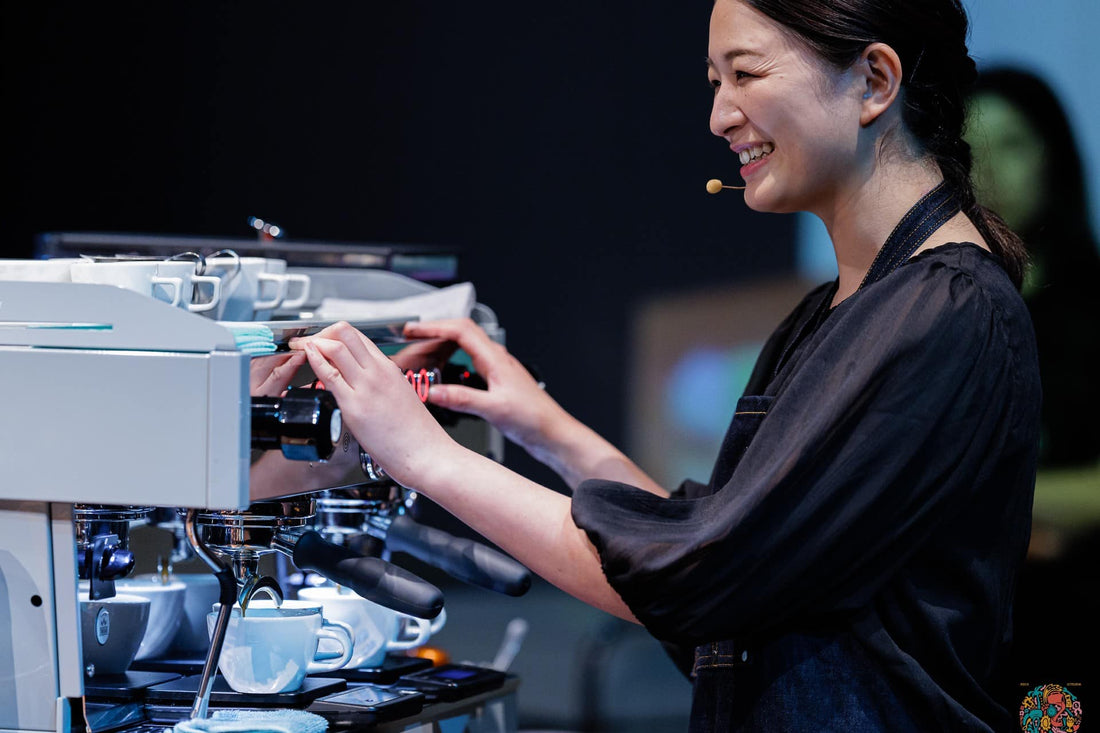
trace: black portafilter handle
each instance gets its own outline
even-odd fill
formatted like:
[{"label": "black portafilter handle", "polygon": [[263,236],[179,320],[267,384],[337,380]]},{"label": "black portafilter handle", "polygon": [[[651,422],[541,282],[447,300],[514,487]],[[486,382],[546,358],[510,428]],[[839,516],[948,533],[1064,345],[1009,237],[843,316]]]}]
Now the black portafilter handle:
[{"label": "black portafilter handle", "polygon": [[281,397],[252,397],[251,414],[251,448],[267,450],[280,449],[285,457],[292,460],[313,461],[326,460],[332,453],[342,434],[342,422],[336,400],[329,391],[311,388],[294,388]]},{"label": "black portafilter handle", "polygon": [[530,571],[524,566],[505,554],[473,540],[457,537],[444,531],[419,524],[403,514],[392,520],[386,534],[386,547],[392,552],[403,552],[444,571],[458,579],[476,586],[512,596],[522,596],[530,587],[532,580]]},{"label": "black portafilter handle", "polygon": [[394,610],[420,618],[431,619],[439,615],[444,605],[443,594],[438,588],[407,571],[375,557],[364,557],[346,547],[325,541],[317,532],[311,530],[303,533],[294,545],[292,556],[294,564],[300,569],[314,571],[338,584],[349,588],[362,597]]}]

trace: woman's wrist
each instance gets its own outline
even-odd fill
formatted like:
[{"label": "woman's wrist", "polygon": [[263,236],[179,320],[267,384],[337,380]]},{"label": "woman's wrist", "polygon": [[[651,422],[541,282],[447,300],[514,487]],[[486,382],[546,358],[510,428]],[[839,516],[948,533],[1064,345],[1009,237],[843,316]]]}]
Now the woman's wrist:
[{"label": "woman's wrist", "polygon": [[573,462],[580,446],[585,442],[585,438],[591,434],[590,429],[566,411],[555,404],[556,409],[543,420],[537,431],[523,441],[519,441],[521,446],[536,459],[560,472],[559,467]]}]

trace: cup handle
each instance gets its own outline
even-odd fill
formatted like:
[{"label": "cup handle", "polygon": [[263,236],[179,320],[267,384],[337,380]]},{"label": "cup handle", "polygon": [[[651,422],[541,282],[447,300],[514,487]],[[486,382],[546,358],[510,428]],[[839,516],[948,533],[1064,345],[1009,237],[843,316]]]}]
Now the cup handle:
[{"label": "cup handle", "polygon": [[177,308],[180,305],[182,293],[182,279],[177,277],[171,277],[151,276],[151,284],[155,285],[158,284],[173,285],[173,297],[169,304]]},{"label": "cup handle", "polygon": [[302,289],[300,295],[296,298],[286,300],[281,304],[281,308],[295,310],[301,308],[306,302],[310,293],[311,280],[308,275],[296,273],[288,273],[284,275],[288,284],[288,295],[289,293],[289,283],[297,283],[301,285]]},{"label": "cup handle", "polygon": [[201,304],[191,303],[187,304],[187,309],[191,312],[205,312],[213,309],[218,305],[221,295],[221,277],[194,275],[192,279],[193,284],[209,283],[212,287],[210,302]]},{"label": "cup handle", "polygon": [[431,620],[430,631],[432,635],[438,634],[445,624],[446,620],[446,613],[445,608],[440,610],[439,614],[436,618]]},{"label": "cup handle", "polygon": [[321,628],[317,632],[318,639],[323,638],[331,639],[340,644],[342,651],[340,656],[331,660],[319,661],[314,660],[309,663],[306,674],[313,674],[331,672],[344,667],[351,659],[354,648],[354,633],[349,625],[342,622],[325,619]]},{"label": "cup handle", "polygon": [[276,308],[285,300],[288,282],[286,277],[288,276],[268,273],[259,273],[258,276],[260,292],[262,292],[264,282],[272,282],[276,283],[276,292],[275,297],[268,301],[262,301],[257,299],[254,304],[255,310],[266,310]]},{"label": "cup handle", "polygon": [[416,636],[414,638],[401,640],[393,639],[388,640],[386,646],[387,650],[392,651],[406,650],[415,648],[421,646],[426,643],[432,633],[432,623],[428,620],[406,615],[405,620],[411,626],[415,627]]}]

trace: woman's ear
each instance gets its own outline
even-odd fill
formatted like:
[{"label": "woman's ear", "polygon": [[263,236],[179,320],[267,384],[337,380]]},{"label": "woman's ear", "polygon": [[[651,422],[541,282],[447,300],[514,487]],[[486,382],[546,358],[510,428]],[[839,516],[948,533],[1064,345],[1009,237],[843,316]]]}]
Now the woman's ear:
[{"label": "woman's ear", "polygon": [[894,103],[900,92],[902,80],[902,67],[900,58],[893,48],[881,42],[877,42],[868,45],[863,51],[855,66],[864,87],[860,117],[860,124],[867,127],[876,120]]}]

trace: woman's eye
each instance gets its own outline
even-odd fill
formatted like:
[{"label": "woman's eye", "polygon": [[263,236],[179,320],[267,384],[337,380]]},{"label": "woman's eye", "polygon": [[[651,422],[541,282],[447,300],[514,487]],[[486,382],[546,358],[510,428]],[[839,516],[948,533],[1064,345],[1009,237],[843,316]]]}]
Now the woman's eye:
[{"label": "woman's eye", "polygon": [[714,91],[717,91],[721,84],[720,80],[713,78],[707,80]]},{"label": "woman's eye", "polygon": [[752,74],[744,71],[735,71],[734,76],[737,81],[741,81],[756,77]]}]

